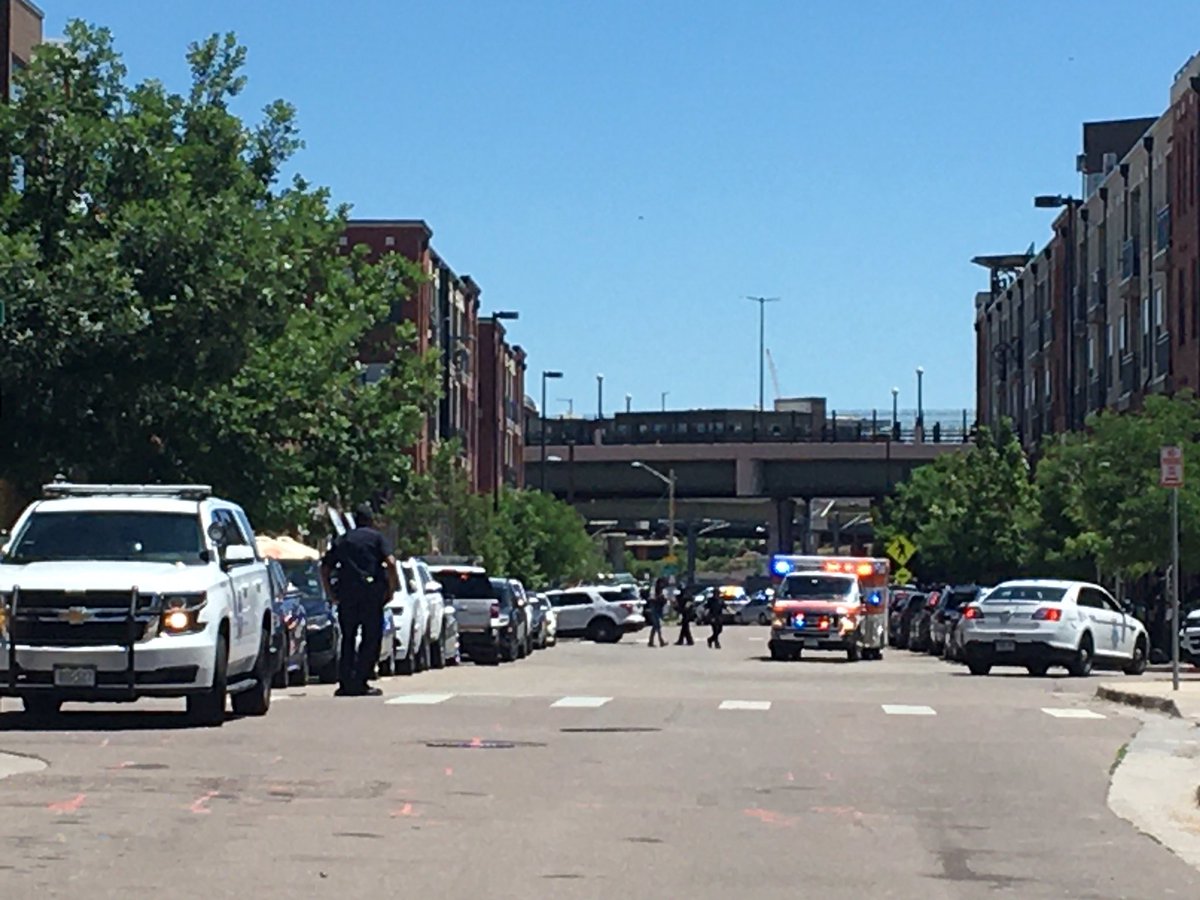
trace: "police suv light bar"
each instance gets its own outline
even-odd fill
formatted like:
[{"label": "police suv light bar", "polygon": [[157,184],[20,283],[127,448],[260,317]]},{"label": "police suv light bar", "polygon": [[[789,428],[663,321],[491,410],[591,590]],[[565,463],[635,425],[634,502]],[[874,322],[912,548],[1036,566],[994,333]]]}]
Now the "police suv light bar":
[{"label": "police suv light bar", "polygon": [[90,497],[156,497],[192,500],[203,500],[212,496],[212,487],[208,485],[135,485],[105,484],[79,484],[64,482],[56,482],[43,485],[43,495],[47,498]]}]

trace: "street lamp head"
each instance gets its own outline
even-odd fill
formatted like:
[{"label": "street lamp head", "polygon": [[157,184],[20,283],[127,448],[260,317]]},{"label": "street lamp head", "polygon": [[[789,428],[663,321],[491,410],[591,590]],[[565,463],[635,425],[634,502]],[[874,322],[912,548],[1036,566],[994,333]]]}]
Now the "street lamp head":
[{"label": "street lamp head", "polygon": [[631,467],[636,468],[645,468],[644,464],[640,461],[631,461]]},{"label": "street lamp head", "polygon": [[898,387],[893,386],[891,389],[891,393],[894,398],[898,396],[899,391]]},{"label": "street lamp head", "polygon": [[1039,195],[1034,197],[1034,204],[1035,208],[1058,208],[1067,204],[1066,199],[1061,195]]},{"label": "street lamp head", "polygon": [[552,463],[557,463],[563,461],[562,457],[555,455],[550,455],[546,457],[546,461]]},{"label": "street lamp head", "polygon": [[918,376],[923,375],[925,370],[924,370],[923,366],[918,366],[916,369],[916,373]]},{"label": "street lamp head", "polygon": [[596,376],[597,380],[602,381],[604,380],[604,374],[599,372]]},{"label": "street lamp head", "polygon": [[542,377],[546,379],[559,379],[563,377],[563,373],[560,371],[543,371]]},{"label": "street lamp head", "polygon": [[492,313],[492,320],[505,321],[519,320],[519,311],[497,311]]}]

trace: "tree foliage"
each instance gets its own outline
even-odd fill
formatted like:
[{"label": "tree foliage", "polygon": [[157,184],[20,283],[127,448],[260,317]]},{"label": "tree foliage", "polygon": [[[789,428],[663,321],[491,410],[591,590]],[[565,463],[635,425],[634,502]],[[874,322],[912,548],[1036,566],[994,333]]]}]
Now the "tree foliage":
[{"label": "tree foliage", "polygon": [[941,455],[935,462],[917,469],[884,506],[879,535],[884,543],[900,533],[912,539],[918,553],[910,565],[925,581],[993,583],[1021,570],[1032,553],[1031,532],[1037,520],[1037,501],[1025,455],[1011,429],[1006,424],[997,430],[981,429],[973,447],[963,453]]},{"label": "tree foliage", "polygon": [[[268,105],[258,123],[244,123],[229,107],[244,87],[245,51],[232,36],[212,37],[189,48],[191,89],[178,95],[154,80],[131,86],[108,31],[73,22],[62,46],[46,45],[19,78],[18,97],[0,109],[0,155],[9,176],[0,187],[0,294],[8,301],[9,319],[0,331],[5,427],[0,434],[0,474],[26,492],[57,472],[97,481],[207,481],[245,504],[262,527],[282,527],[304,520],[318,500],[406,491],[410,468],[408,455],[435,389],[430,360],[402,351],[379,383],[365,384],[356,358],[369,330],[387,319],[418,273],[398,256],[376,265],[338,253],[345,211],[331,208],[328,195],[298,179],[280,187],[281,172],[301,145],[292,108],[282,100]],[[390,325],[371,336],[406,346],[413,333]]]}]

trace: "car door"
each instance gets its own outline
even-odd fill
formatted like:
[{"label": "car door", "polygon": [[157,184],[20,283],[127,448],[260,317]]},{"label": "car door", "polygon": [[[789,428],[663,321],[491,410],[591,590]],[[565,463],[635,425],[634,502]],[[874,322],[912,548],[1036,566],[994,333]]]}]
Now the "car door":
[{"label": "car door", "polygon": [[[257,654],[260,632],[252,617],[258,609],[271,604],[270,596],[258,597],[265,583],[270,586],[264,562],[234,566],[226,571],[230,586],[229,622],[229,667],[231,672],[241,672]],[[254,547],[250,539],[243,531],[230,509],[222,506],[212,509],[212,524],[217,524],[223,529],[225,545],[244,544]]]},{"label": "car door", "polygon": [[1120,654],[1121,632],[1124,624],[1122,616],[1114,610],[1110,610],[1106,603],[1106,595],[1098,589],[1084,586],[1079,589],[1077,603],[1083,616],[1090,626],[1096,656],[1111,659]]},{"label": "car door", "polygon": [[1136,620],[1123,611],[1114,599],[1107,592],[1100,589],[1093,589],[1103,604],[1105,610],[1114,623],[1117,639],[1115,649],[1116,654],[1123,658],[1132,658],[1137,634]]},{"label": "car door", "polygon": [[577,590],[564,591],[561,596],[562,604],[559,608],[559,628],[563,631],[581,632],[585,629],[592,614],[592,597],[588,592]]},{"label": "car door", "polygon": [[440,639],[444,613],[444,598],[440,588],[434,589],[433,585],[438,583],[426,564],[418,559],[415,563],[418,576],[425,590],[425,594],[428,607],[428,630],[432,640],[436,642]]}]

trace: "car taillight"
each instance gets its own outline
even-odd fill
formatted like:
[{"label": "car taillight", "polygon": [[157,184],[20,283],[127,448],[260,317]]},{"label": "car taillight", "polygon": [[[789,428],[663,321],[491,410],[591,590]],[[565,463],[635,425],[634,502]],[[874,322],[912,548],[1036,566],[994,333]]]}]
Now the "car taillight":
[{"label": "car taillight", "polygon": [[1062,616],[1062,612],[1060,608],[1054,608],[1044,607],[1037,610],[1032,616],[1033,620],[1044,621],[1060,621]]},{"label": "car taillight", "polygon": [[500,615],[500,607],[499,603],[493,603],[490,608],[490,616],[493,618],[498,618]]},{"label": "car taillight", "polygon": [[980,620],[984,618],[982,611],[975,607],[968,607],[963,613],[962,618],[972,620]]}]

